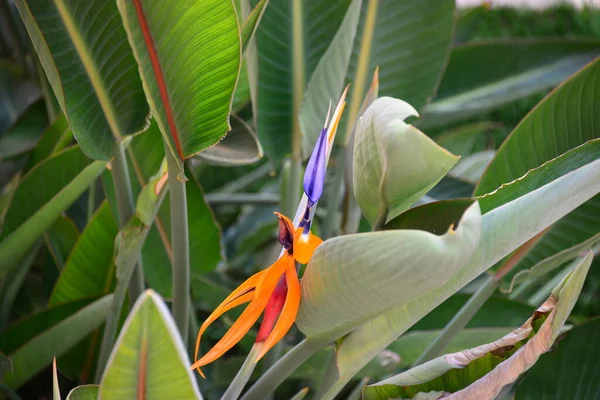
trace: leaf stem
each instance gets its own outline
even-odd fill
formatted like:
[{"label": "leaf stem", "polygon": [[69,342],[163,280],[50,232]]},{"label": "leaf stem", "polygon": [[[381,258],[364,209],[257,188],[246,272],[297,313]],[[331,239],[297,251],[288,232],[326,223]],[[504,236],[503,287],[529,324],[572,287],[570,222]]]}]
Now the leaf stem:
[{"label": "leaf stem", "polygon": [[222,187],[223,188],[217,190],[218,193],[231,193],[238,192],[245,189],[265,177],[268,176],[272,169],[270,164],[266,163],[247,174],[235,180],[230,182]]},{"label": "leaf stem", "polygon": [[242,205],[247,204],[258,205],[262,204],[269,205],[275,205],[280,203],[280,196],[274,193],[223,193],[210,193],[206,195],[206,199],[211,205],[228,204],[240,204]]},{"label": "leaf stem", "polygon": [[256,366],[256,359],[261,348],[261,346],[255,343],[251,349],[247,357],[222,397],[221,400],[234,400],[238,399],[245,386],[249,380]]},{"label": "leaf stem", "polygon": [[182,338],[185,347],[187,348],[188,338],[190,279],[189,241],[187,199],[185,182],[180,181],[177,177],[177,171],[182,169],[181,161],[175,159],[169,149],[165,149],[166,156],[169,173],[168,179],[170,202],[171,228],[171,241],[173,252],[173,303],[172,310],[173,316]]},{"label": "leaf stem", "polygon": [[465,327],[472,318],[492,295],[500,285],[500,281],[493,276],[488,276],[479,288],[463,306],[447,325],[439,335],[418,359],[413,365],[413,367],[428,361],[440,355],[447,346],[452,338]]},{"label": "leaf stem", "polygon": [[258,379],[252,387],[242,396],[241,400],[262,400],[271,393],[301,365],[320,349],[331,342],[327,339],[319,339],[311,340],[305,339],[287,353],[276,363]]},{"label": "leaf stem", "polygon": [[[112,164],[112,171],[119,217],[119,225],[122,229],[134,214],[134,204],[128,166],[122,142],[117,142],[114,147],[114,158]],[[141,260],[139,259],[129,283],[129,294],[132,305],[144,290],[144,278]]]}]

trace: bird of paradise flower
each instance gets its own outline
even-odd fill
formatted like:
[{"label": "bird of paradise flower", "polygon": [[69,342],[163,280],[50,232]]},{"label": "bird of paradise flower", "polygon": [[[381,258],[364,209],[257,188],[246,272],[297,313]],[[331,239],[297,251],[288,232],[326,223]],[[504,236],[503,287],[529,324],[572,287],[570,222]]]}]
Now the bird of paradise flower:
[{"label": "bird of paradise flower", "polygon": [[[243,338],[264,312],[263,319],[255,341],[260,347],[255,362],[259,361],[271,348],[285,336],[294,323],[300,304],[300,284],[295,263],[308,264],[316,248],[322,243],[321,239],[311,233],[311,224],[317,203],[323,192],[326,169],[338,125],[345,106],[346,87],[330,120],[328,111],[325,126],[321,131],[306,168],[303,182],[304,194],[293,222],[281,213],[275,213],[279,219],[279,242],[284,246],[277,261],[269,267],[253,275],[234,290],[213,312],[202,325],[197,336],[195,351],[195,362],[190,366],[204,376],[200,368],[218,359]],[[226,333],[208,352],[198,359],[200,340],[207,327],[227,311],[246,303],[250,303]]]}]

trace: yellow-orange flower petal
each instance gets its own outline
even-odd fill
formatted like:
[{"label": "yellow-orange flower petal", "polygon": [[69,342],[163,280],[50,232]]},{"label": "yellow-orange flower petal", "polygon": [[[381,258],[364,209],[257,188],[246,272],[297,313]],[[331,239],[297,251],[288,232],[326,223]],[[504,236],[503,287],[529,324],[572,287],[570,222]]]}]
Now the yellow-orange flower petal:
[{"label": "yellow-orange flower petal", "polygon": [[302,264],[307,264],[311,259],[313,254],[316,248],[324,241],[312,233],[304,234],[303,232],[303,228],[298,228],[294,235],[293,255],[296,260]]},{"label": "yellow-orange flower petal", "polygon": [[273,329],[267,338],[263,343],[262,347],[257,357],[256,361],[260,360],[271,348],[285,336],[294,323],[299,308],[300,300],[300,286],[296,270],[294,263],[291,263],[286,270],[287,296],[282,311]]}]

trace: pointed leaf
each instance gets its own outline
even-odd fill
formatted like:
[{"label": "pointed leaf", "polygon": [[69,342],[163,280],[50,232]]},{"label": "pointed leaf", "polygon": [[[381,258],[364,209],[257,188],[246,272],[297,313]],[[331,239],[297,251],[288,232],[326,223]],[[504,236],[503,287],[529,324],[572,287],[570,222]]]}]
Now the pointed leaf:
[{"label": "pointed leaf", "polygon": [[376,400],[394,397],[406,397],[411,398],[418,393],[425,393],[433,391],[443,392],[433,398],[476,400],[477,399],[494,399],[503,387],[513,382],[532,365],[536,362],[540,355],[550,349],[577,300],[593,258],[593,253],[588,251],[587,255],[578,259],[576,269],[556,287],[551,296],[524,325],[500,339],[491,343],[455,353],[447,354],[395,376],[367,387],[364,393],[364,400]]},{"label": "pointed leaf", "polygon": [[[242,51],[245,51],[248,45],[252,39],[255,33],[259,23],[262,17],[269,0],[259,0],[245,20],[241,30],[241,35]],[[238,15],[242,11],[238,9]]]},{"label": "pointed leaf", "polygon": [[46,115],[45,106],[41,100],[29,106],[24,112],[14,123],[11,127],[0,136],[0,160],[17,156],[30,151],[35,147],[43,130],[46,128],[48,120]]},{"label": "pointed leaf", "polygon": [[118,0],[118,6],[138,63],[152,112],[172,153],[181,160],[191,156],[217,143],[229,130],[228,120],[233,95],[239,72],[241,60],[241,43],[236,12],[232,1],[212,0],[197,1],[187,0],[171,3],[142,0],[129,1]]},{"label": "pointed leaf", "polygon": [[73,346],[104,322],[104,319],[108,312],[112,301],[112,295],[107,295],[76,312],[67,318],[45,330],[9,354],[13,364],[13,371],[6,374],[3,381],[11,388],[18,388],[52,362],[53,357],[60,355]]},{"label": "pointed leaf", "polygon": [[175,324],[164,302],[155,292],[148,290],[138,298],[127,319],[116,342],[101,381],[99,395],[105,400],[126,398],[163,399],[171,398],[192,399],[202,399],[189,366],[191,365]]},{"label": "pointed leaf", "polygon": [[357,123],[354,150],[354,194],[365,216],[372,225],[383,208],[388,210],[388,219],[393,218],[406,210],[435,185],[456,163],[459,159],[439,146],[416,128],[403,122],[405,118],[417,115],[415,109],[404,101],[387,97],[383,97],[374,101]]},{"label": "pointed leaf", "polygon": [[47,1],[43,0],[19,0],[15,2],[57,99],[70,124],[74,134],[85,154],[94,159],[107,160],[111,158],[113,143],[124,136],[136,133],[145,127],[148,108],[132,52],[114,2],[82,2],[70,0]]},{"label": "pointed leaf", "polygon": [[465,212],[456,231],[451,229],[441,236],[418,230],[396,230],[343,236],[329,240],[317,248],[302,279],[302,303],[297,319],[298,327],[310,338],[319,336],[345,333],[366,320],[377,316],[426,292],[434,291],[463,267],[477,247],[481,226],[481,217],[478,204],[474,203]]},{"label": "pointed leaf", "polygon": [[312,151],[327,117],[328,105],[340,97],[345,84],[345,79],[348,69],[361,9],[362,0],[353,0],[348,8],[340,26],[324,54],[320,59],[311,76],[302,100],[299,119],[303,135],[303,150],[304,158],[308,158]]},{"label": "pointed leaf", "polygon": [[197,155],[197,158],[211,165],[224,166],[239,166],[248,165],[256,162],[261,159],[263,155],[262,148],[255,134],[247,123],[238,117],[234,115],[231,120],[231,130],[224,139],[214,146],[205,150]]},{"label": "pointed leaf", "polygon": [[596,39],[582,39],[562,38],[558,39],[534,38],[516,38],[477,41],[456,47],[451,53],[449,62],[441,82],[435,101],[426,107],[423,114],[424,127],[445,124],[491,110],[526,96],[553,88],[600,54],[600,42]]},{"label": "pointed leaf", "polygon": [[70,391],[66,399],[67,400],[97,400],[99,395],[99,385],[83,385],[75,388]]},{"label": "pointed leaf", "polygon": [[61,112],[51,124],[42,134],[38,143],[32,152],[24,170],[27,171],[52,154],[61,150],[69,145],[73,139],[73,135],[67,119]]},{"label": "pointed leaf", "polygon": [[[90,163],[78,147],[74,147],[61,152],[39,164],[25,175],[15,193],[11,206],[7,211],[0,240],[0,276],[4,275],[10,269],[24,256],[27,251],[60,214],[70,206],[90,185],[100,174],[104,170],[106,163],[98,161]],[[30,195],[35,192],[35,196]]]}]

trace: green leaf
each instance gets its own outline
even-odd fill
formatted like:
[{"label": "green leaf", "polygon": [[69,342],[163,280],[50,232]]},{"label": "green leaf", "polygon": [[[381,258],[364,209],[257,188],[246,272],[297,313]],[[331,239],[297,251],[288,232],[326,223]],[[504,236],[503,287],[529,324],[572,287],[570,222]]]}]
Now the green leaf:
[{"label": "green leaf", "polygon": [[[380,82],[379,95],[400,98],[413,105],[418,111],[428,102],[435,92],[443,72],[452,43],[454,20],[455,2],[451,0],[422,0],[390,1],[364,0],[361,14],[365,16],[360,21],[347,79],[351,82],[353,92],[349,101],[346,134],[350,132],[358,119],[358,112],[368,87],[371,74],[379,66]],[[425,21],[436,21],[431,24]],[[341,131],[340,139],[344,137]]]},{"label": "green leaf", "polygon": [[139,66],[153,115],[169,148],[176,157],[183,160],[217,143],[229,129],[228,121],[232,99],[241,63],[241,43],[236,12],[232,1],[210,0],[201,1],[187,0],[170,3],[141,0],[130,1],[118,0],[118,6]]},{"label": "green leaf", "polygon": [[517,377],[535,363],[540,355],[550,349],[578,298],[594,254],[589,251],[586,256],[579,257],[576,269],[556,287],[551,296],[524,325],[500,339],[471,349],[445,355],[395,376],[367,387],[364,392],[364,400],[372,400],[387,399],[393,397],[412,398],[418,393],[443,392],[431,398],[495,398],[503,387],[515,381]]},{"label": "green leaf", "polygon": [[456,47],[451,53],[449,62],[439,88],[435,101],[427,106],[423,114],[423,128],[437,126],[473,116],[499,107],[508,103],[535,93],[544,91],[554,87],[600,54],[600,42],[596,39],[496,39],[480,41]]},{"label": "green leaf", "polygon": [[50,306],[91,296],[98,296],[110,293],[114,276],[113,249],[114,239],[118,232],[118,226],[107,202],[103,202],[94,214],[79,237],[55,285],[49,301]]},{"label": "green leaf", "polygon": [[138,298],[127,319],[116,342],[101,381],[99,395],[104,399],[138,398],[141,396],[148,400],[173,398],[190,399],[202,399],[189,366],[190,362],[174,322],[164,302],[155,292],[148,290]]},{"label": "green leaf", "polygon": [[[78,147],[74,146],[51,157],[39,164],[24,176],[14,195],[12,203],[7,211],[0,240],[0,277],[10,270],[25,255],[27,251],[60,214],[70,206],[90,185],[100,174],[107,163],[98,161],[90,163]],[[35,196],[30,195],[35,192]]]},{"label": "green leaf", "polygon": [[31,81],[22,69],[9,63],[0,60],[0,132],[4,132],[8,127],[12,125],[28,106],[40,98],[40,93],[35,82]]},{"label": "green leaf", "polygon": [[449,172],[449,176],[460,179],[469,183],[476,184],[495,155],[495,150],[485,150],[483,151],[477,152],[462,158],[456,166]]},{"label": "green leaf", "polygon": [[0,160],[17,156],[30,151],[34,148],[42,132],[47,125],[47,118],[45,108],[43,101],[38,101],[30,106],[0,138]]},{"label": "green leaf", "polygon": [[18,388],[28,380],[52,362],[54,355],[59,356],[78,342],[103,323],[112,302],[112,295],[107,295],[74,313],[65,319],[49,327],[9,354],[13,364],[13,371],[5,375],[4,381],[10,388]]},{"label": "green leaf", "polygon": [[231,121],[231,132],[226,135],[219,143],[212,147],[205,150],[197,155],[197,158],[211,165],[224,166],[242,166],[252,164],[258,161],[262,158],[263,154],[262,148],[255,134],[247,123],[233,114]]},{"label": "green leaf", "polygon": [[66,399],[67,400],[97,400],[99,395],[99,385],[83,385],[75,388],[70,391]]},{"label": "green leaf", "polygon": [[477,247],[481,228],[481,217],[478,204],[474,203],[464,213],[456,231],[451,229],[442,236],[415,230],[396,230],[343,236],[328,240],[317,249],[308,266],[302,280],[302,300],[296,323],[309,339],[314,337],[340,335],[348,332],[365,321],[376,317],[397,306],[410,301],[424,293],[433,292],[460,270],[469,259]]},{"label": "green leaf", "polygon": [[454,154],[461,156],[465,156],[481,150],[488,149],[490,141],[494,138],[492,134],[496,131],[501,131],[503,127],[503,123],[488,121],[468,123],[447,131],[439,135],[435,136],[434,140],[441,146]]},{"label": "green leaf", "polygon": [[113,143],[124,136],[136,133],[145,128],[148,109],[138,71],[114,2],[82,2],[71,0],[58,0],[50,2],[43,0],[17,0],[16,5],[58,101],[69,122],[75,136],[85,154],[94,159],[107,160],[111,158]]},{"label": "green leaf", "polygon": [[10,359],[4,355],[5,354],[0,353],[0,379],[3,379],[4,374],[7,372],[12,370],[12,365]]},{"label": "green leaf", "polygon": [[328,105],[337,100],[341,95],[348,69],[363,0],[353,0],[350,4],[340,26],[320,60],[311,76],[302,100],[299,117],[299,121],[303,136],[303,153],[306,159],[310,156],[327,117]]},{"label": "green leaf", "polygon": [[48,229],[45,234],[46,244],[49,252],[59,272],[62,270],[70,253],[78,239],[80,234],[78,229],[74,222],[69,218],[65,216],[60,216]]},{"label": "green leaf", "polygon": [[405,211],[436,184],[457,162],[458,158],[440,147],[424,134],[414,127],[405,123],[404,118],[418,115],[413,107],[401,100],[385,97],[375,100],[358,122],[356,126],[353,164],[354,172],[354,194],[366,218],[373,226],[381,210],[387,210],[388,219],[393,218]]},{"label": "green leaf", "polygon": [[[498,192],[508,198],[514,198],[521,194],[530,190],[527,186],[530,182],[535,185],[543,184],[579,166],[596,158],[598,153],[598,142],[592,140],[600,138],[600,117],[593,111],[599,103],[596,94],[600,87],[600,60],[596,60],[566,81],[551,93],[530,112],[514,130],[501,147],[477,186],[475,194],[480,196],[500,188]],[[518,263],[504,279],[507,283],[518,270],[530,268],[537,263],[588,239],[600,232],[600,220],[590,217],[600,212],[600,196],[596,196],[556,223],[532,249],[523,260]],[[481,201],[483,211],[494,206],[487,204],[484,196]],[[520,179],[526,174],[533,175],[526,180]],[[541,182],[537,183],[531,180],[535,176]],[[502,200],[497,204],[502,204],[507,200]]]},{"label": "green leaf", "polygon": [[[262,17],[269,0],[260,0],[255,6],[247,17],[243,25],[240,33],[241,35],[242,51],[246,51],[245,50],[253,37],[255,33],[259,23]],[[238,9],[238,15],[242,11]]]},{"label": "green leaf", "polygon": [[482,232],[478,248],[470,259],[453,278],[433,292],[424,294],[406,303],[397,304],[396,308],[367,322],[346,336],[337,352],[337,362],[340,377],[331,390],[340,390],[347,381],[371,359],[395,340],[410,327],[442,302],[548,226],[552,224],[600,191],[600,160],[578,169],[504,205],[482,215]]},{"label": "green leaf", "polygon": [[600,318],[594,318],[587,322],[572,328],[555,346],[552,352],[542,355],[538,361],[525,375],[516,387],[515,400],[531,400],[543,398],[548,400],[573,398],[592,399],[596,398],[600,388],[600,382],[597,378],[597,360],[592,356],[600,351]]},{"label": "green leaf", "polygon": [[300,137],[300,128],[298,118],[305,86],[339,27],[351,0],[337,0],[333,2],[325,2],[318,0],[295,1],[283,0],[270,0],[256,33],[255,39],[258,51],[258,79],[256,124],[259,138],[268,158],[277,163],[292,152],[292,136]]},{"label": "green leaf", "polygon": [[36,146],[33,150],[24,170],[27,171],[52,154],[61,150],[68,145],[69,145],[73,137],[71,129],[65,116],[61,113],[47,129],[42,134]]}]

